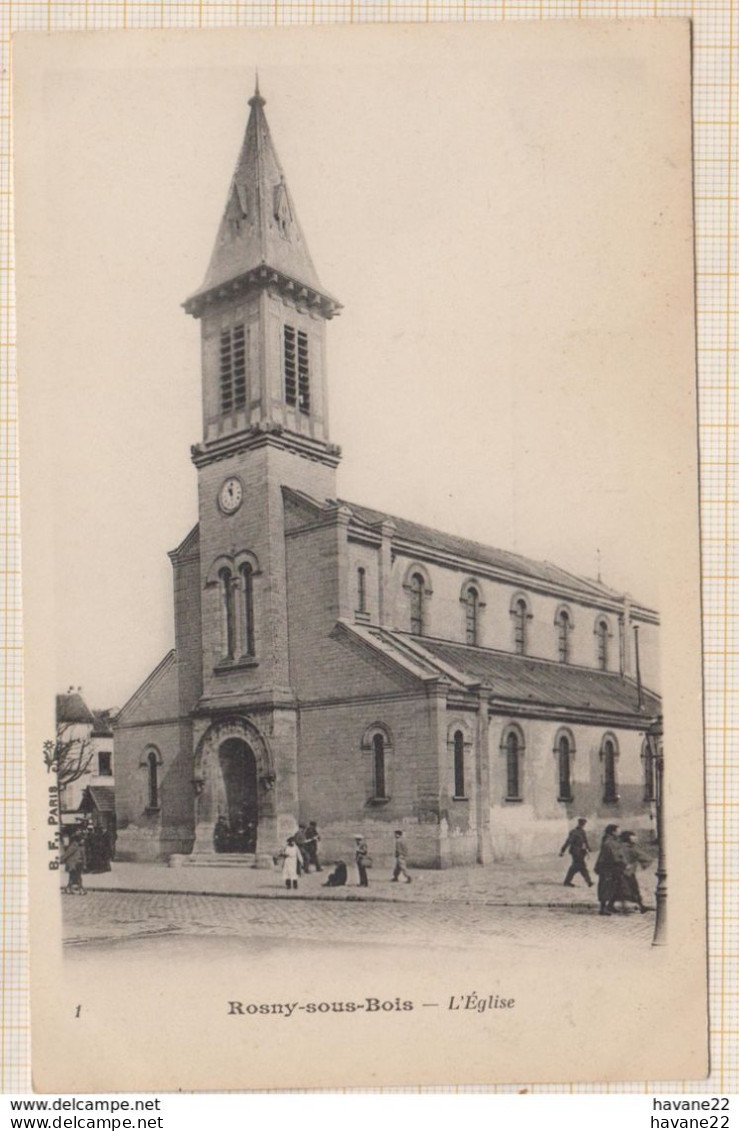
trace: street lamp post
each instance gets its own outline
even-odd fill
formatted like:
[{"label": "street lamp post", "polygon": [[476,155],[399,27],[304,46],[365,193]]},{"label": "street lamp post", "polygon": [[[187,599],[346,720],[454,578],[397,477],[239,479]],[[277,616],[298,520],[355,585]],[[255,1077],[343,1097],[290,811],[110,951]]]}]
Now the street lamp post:
[{"label": "street lamp post", "polygon": [[659,715],[646,731],[648,754],[652,766],[655,789],[656,827],[657,832],[658,850],[655,927],[652,945],[661,946],[666,944],[666,921],[667,881],[664,824],[664,770],[663,719]]}]

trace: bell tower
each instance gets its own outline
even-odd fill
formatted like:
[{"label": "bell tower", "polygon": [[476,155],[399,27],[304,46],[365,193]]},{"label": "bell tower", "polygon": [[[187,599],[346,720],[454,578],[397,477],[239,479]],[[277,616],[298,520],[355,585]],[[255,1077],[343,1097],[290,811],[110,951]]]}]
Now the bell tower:
[{"label": "bell tower", "polygon": [[191,452],[198,473],[202,664],[202,694],[193,714],[195,781],[199,790],[196,823],[196,850],[208,849],[219,816],[234,824],[223,761],[224,742],[248,751],[247,761],[232,758],[233,766],[250,765],[249,822],[257,821],[259,846],[280,844],[279,829],[293,825],[297,812],[298,709],[290,683],[283,486],[297,489],[321,501],[336,497],[335,474],[341,450],[329,440],[326,370],[326,325],[341,309],[318,279],[271,136],[257,83],[243,140],[204,283],[183,305],[201,324],[203,435]]},{"label": "bell tower", "polygon": [[317,276],[271,136],[264,111],[265,101],[256,85],[245,134],[204,283],[184,304],[185,310],[202,322],[203,441],[193,449],[193,459],[198,467],[268,433],[282,447],[335,468],[339,455],[338,449],[329,443],[325,336],[326,324],[342,307],[324,290]]}]

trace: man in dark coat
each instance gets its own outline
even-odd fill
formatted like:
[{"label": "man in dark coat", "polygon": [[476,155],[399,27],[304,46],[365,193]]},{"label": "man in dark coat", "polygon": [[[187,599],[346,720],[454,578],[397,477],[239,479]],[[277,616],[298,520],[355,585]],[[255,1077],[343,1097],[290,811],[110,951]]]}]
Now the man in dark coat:
[{"label": "man in dark coat", "polygon": [[323,886],[333,887],[337,887],[346,885],[348,876],[347,864],[342,860],[338,860],[334,870],[329,876]]},{"label": "man in dark coat", "polygon": [[589,887],[593,885],[586,863],[586,858],[590,851],[589,845],[585,829],[587,822],[586,818],[579,818],[576,827],[570,831],[559,853],[561,858],[568,850],[571,857],[571,863],[564,881],[564,886],[574,887],[573,880],[576,875],[581,874]]},{"label": "man in dark coat", "polygon": [[322,871],[318,856],[318,846],[320,838],[315,821],[310,821],[305,831],[303,851],[306,863],[306,874],[311,864],[314,867],[316,872]]},{"label": "man in dark coat", "polygon": [[624,871],[625,861],[618,838],[618,825],[611,824],[606,827],[602,841],[599,855],[594,869],[599,878],[598,887],[598,897],[601,915],[611,915],[615,909],[614,901],[618,898],[621,888],[621,879]]}]

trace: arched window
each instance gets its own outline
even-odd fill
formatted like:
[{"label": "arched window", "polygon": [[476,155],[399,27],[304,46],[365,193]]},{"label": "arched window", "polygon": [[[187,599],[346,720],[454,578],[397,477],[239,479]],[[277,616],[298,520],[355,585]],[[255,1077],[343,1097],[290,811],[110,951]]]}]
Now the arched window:
[{"label": "arched window", "polygon": [[523,655],[527,654],[528,636],[528,621],[530,616],[526,599],[522,596],[518,596],[513,599],[510,611],[513,619],[514,633],[514,649],[517,654]]},{"label": "arched window", "polygon": [[522,801],[522,757],[524,749],[523,737],[518,727],[512,725],[504,731],[501,747],[506,761],[506,801]]},{"label": "arched window", "polygon": [[572,627],[572,620],[569,612],[565,607],[558,610],[555,621],[557,637],[558,658],[561,663],[569,663],[570,657],[570,638]]},{"label": "arched window", "polygon": [[601,749],[601,757],[603,769],[603,803],[616,803],[619,799],[617,777],[617,750],[615,739],[610,736],[606,736],[603,741]]},{"label": "arched window", "polygon": [[241,565],[240,570],[242,589],[243,635],[243,654],[248,657],[253,657],[255,652],[254,611],[253,576],[253,568],[248,562]]},{"label": "arched window", "polygon": [[561,731],[556,741],[555,752],[557,759],[558,783],[558,797],[560,801],[568,802],[573,800],[571,775],[572,771],[572,755],[574,751],[574,745],[569,734]]},{"label": "arched window", "polygon": [[465,625],[466,643],[469,645],[477,645],[479,633],[479,616],[480,596],[476,587],[470,584],[465,591]]},{"label": "arched window", "polygon": [[377,799],[387,799],[386,780],[385,740],[381,731],[374,734],[372,741],[373,751],[373,765],[374,797]]},{"label": "arched window", "polygon": [[233,576],[228,568],[224,567],[219,572],[219,578],[221,586],[221,593],[223,624],[223,645],[224,659],[234,659],[236,643]]},{"label": "arched window", "polygon": [[392,776],[393,738],[387,727],[382,722],[375,722],[365,730],[361,743],[364,771],[364,782],[370,804],[380,805],[389,801]]},{"label": "arched window", "polygon": [[454,754],[454,796],[458,798],[465,797],[465,775],[464,752],[464,733],[460,730],[456,730],[453,738]]},{"label": "arched window", "polygon": [[641,757],[642,761],[643,783],[643,801],[649,803],[654,802],[656,798],[655,791],[655,784],[654,765],[653,760],[650,754],[649,745],[646,738],[642,745]]},{"label": "arched window", "polygon": [[596,620],[595,628],[597,664],[600,670],[604,671],[608,671],[609,654],[609,627],[607,619],[602,617]]},{"label": "arched window", "polygon": [[357,602],[356,611],[360,613],[367,613],[366,588],[366,572],[363,567],[359,567],[357,571]]},{"label": "arched window", "polygon": [[159,809],[158,759],[157,753],[153,750],[148,753],[146,762],[147,772],[147,808],[151,810]]},{"label": "arched window", "polygon": [[423,635],[424,631],[424,595],[425,585],[423,576],[419,573],[412,573],[410,580],[410,623],[411,633],[417,635]]}]

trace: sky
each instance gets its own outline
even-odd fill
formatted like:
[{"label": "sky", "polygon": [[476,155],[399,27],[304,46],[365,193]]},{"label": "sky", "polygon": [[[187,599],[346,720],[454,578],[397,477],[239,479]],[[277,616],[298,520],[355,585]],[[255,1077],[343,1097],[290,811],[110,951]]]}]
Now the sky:
[{"label": "sky", "polygon": [[31,83],[17,90],[19,358],[24,556],[36,618],[44,620],[50,673],[58,691],[79,685],[92,707],[121,706],[173,643],[171,568],[167,556],[196,521],[196,473],[188,449],[201,438],[199,326],[180,306],[203,280],[244,130],[257,66],[272,135],[320,280],[345,306],[328,328],[331,439],[344,449],[338,477],[340,496],[595,577],[659,608],[665,545],[679,546],[683,504],[694,521],[695,480],[689,144],[678,109],[685,91],[651,31],[595,24],[542,31],[539,27],[332,29],[332,39],[314,31],[110,36],[56,37],[45,45]]}]

